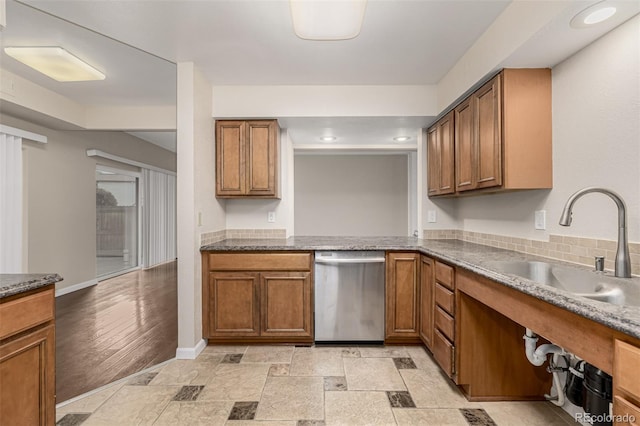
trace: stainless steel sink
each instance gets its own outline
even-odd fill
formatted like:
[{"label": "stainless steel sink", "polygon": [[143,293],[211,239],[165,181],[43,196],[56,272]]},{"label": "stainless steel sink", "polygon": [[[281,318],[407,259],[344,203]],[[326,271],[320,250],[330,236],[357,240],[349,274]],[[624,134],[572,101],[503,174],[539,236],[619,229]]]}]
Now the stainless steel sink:
[{"label": "stainless steel sink", "polygon": [[619,305],[640,306],[640,284],[629,279],[615,278],[599,273],[537,261],[495,261],[486,263],[487,268],[506,274],[518,276],[535,282],[567,291],[575,295],[603,302]]}]

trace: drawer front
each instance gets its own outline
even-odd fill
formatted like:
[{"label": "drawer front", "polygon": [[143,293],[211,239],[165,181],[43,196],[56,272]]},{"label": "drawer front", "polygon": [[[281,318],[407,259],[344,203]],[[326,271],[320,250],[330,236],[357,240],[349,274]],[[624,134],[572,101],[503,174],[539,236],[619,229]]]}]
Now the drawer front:
[{"label": "drawer front", "polygon": [[454,268],[448,265],[444,264],[440,262],[436,262],[435,272],[436,276],[436,281],[449,289],[454,290]]},{"label": "drawer front", "polygon": [[0,305],[0,340],[43,323],[50,321],[54,319],[54,289],[49,289],[9,301]]},{"label": "drawer front", "polygon": [[283,270],[304,271],[310,271],[312,264],[312,257],[311,253],[209,253],[208,260],[209,270],[214,271],[279,271]]},{"label": "drawer front", "polygon": [[451,378],[454,372],[453,367],[454,346],[450,343],[448,339],[441,334],[438,330],[435,330],[432,348],[434,357],[437,362],[444,371]]},{"label": "drawer front", "polygon": [[435,287],[435,298],[436,304],[440,306],[443,310],[452,315],[454,315],[454,293],[441,285],[438,282]]},{"label": "drawer front", "polygon": [[619,396],[615,396],[613,403],[613,410],[615,422],[614,425],[621,425],[640,426],[640,408],[634,404]]},{"label": "drawer front", "polygon": [[640,399],[640,381],[637,374],[629,374],[629,372],[636,372],[640,371],[640,348],[631,345],[616,339],[614,350],[614,376],[615,380],[614,383],[615,387],[639,399]]},{"label": "drawer front", "polygon": [[436,307],[435,318],[435,324],[442,334],[447,337],[450,341],[454,341],[454,331],[455,327],[454,318],[448,314],[443,310],[439,307]]}]

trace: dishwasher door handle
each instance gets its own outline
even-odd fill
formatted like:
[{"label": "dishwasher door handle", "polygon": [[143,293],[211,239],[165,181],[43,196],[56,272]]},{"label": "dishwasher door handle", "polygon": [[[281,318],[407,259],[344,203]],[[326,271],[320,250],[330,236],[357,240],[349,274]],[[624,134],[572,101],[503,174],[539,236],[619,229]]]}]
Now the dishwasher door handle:
[{"label": "dishwasher door handle", "polygon": [[378,258],[342,258],[338,259],[324,258],[316,258],[315,263],[334,265],[337,264],[354,264],[377,263],[385,263],[385,257],[380,257]]}]

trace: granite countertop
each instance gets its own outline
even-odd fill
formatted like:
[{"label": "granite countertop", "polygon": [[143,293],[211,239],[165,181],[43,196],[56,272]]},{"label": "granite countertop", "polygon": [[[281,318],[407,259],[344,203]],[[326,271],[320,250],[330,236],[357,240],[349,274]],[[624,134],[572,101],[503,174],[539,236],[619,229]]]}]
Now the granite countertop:
[{"label": "granite countertop", "polygon": [[0,299],[17,294],[40,288],[57,282],[62,281],[62,277],[54,273],[29,273],[27,274],[0,274]]},{"label": "granite countertop", "polygon": [[[591,270],[588,267],[503,249],[455,240],[425,240],[417,238],[405,237],[292,237],[285,239],[229,239],[200,247],[202,251],[306,251],[339,250],[406,250],[417,251],[455,266],[463,268],[504,285],[607,326],[636,338],[640,338],[640,306],[615,305],[610,303],[596,301],[575,295],[567,291],[528,280],[517,276],[496,271],[490,263],[497,261],[540,261],[582,270]],[[611,273],[606,273],[609,278],[619,281],[621,286],[633,287],[635,291],[640,291],[640,278],[622,279],[613,278]]]}]

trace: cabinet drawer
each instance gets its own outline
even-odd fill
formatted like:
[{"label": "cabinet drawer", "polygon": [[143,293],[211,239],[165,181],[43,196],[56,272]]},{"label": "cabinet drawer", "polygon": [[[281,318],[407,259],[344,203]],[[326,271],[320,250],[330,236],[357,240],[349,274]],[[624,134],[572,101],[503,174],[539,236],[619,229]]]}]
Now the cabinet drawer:
[{"label": "cabinet drawer", "polygon": [[454,347],[447,338],[442,335],[439,330],[435,330],[432,348],[433,354],[435,359],[440,366],[449,377],[452,377],[454,365],[453,363]]},{"label": "cabinet drawer", "polygon": [[614,424],[617,425],[621,425],[640,426],[640,408],[634,404],[619,396],[615,396],[613,403],[613,412],[615,416],[615,419],[620,419],[620,421],[616,420]]},{"label": "cabinet drawer", "polygon": [[636,374],[630,374],[630,372],[636,372],[640,371],[640,348],[631,345],[621,341],[615,340],[614,367],[615,387],[623,391],[640,399],[640,382]]},{"label": "cabinet drawer", "polygon": [[209,270],[214,271],[266,271],[297,270],[310,271],[312,260],[311,253],[209,253],[208,257]]},{"label": "cabinet drawer", "polygon": [[448,314],[443,310],[439,307],[436,307],[435,318],[435,324],[442,334],[446,336],[450,341],[454,341],[454,331],[455,327],[454,318]]},{"label": "cabinet drawer", "polygon": [[452,266],[447,265],[440,262],[436,262],[435,272],[436,274],[436,281],[446,287],[452,290],[454,289],[454,270]]},{"label": "cabinet drawer", "polygon": [[54,319],[54,289],[49,289],[9,301],[0,305],[0,340],[5,338]]},{"label": "cabinet drawer", "polygon": [[435,290],[435,300],[437,305],[438,305],[445,311],[454,316],[454,293],[444,287],[438,283],[436,283]]}]

